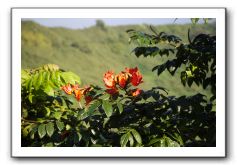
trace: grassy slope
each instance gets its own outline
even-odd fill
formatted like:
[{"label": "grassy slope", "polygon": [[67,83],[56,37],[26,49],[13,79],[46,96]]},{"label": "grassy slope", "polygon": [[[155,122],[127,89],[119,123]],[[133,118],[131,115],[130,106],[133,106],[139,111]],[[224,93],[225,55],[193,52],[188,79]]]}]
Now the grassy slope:
[{"label": "grassy slope", "polygon": [[[132,28],[137,30],[148,31],[147,25],[130,25],[124,26],[108,27],[104,30],[96,26],[80,30],[74,30],[62,28],[52,28],[44,27],[32,22],[22,22],[22,68],[29,68],[36,67],[48,63],[53,63],[57,64],[62,68],[66,70],[70,70],[76,73],[81,77],[83,84],[94,84],[102,86],[103,84],[102,78],[104,73],[108,70],[113,70],[117,73],[127,67],[133,67],[138,66],[144,76],[144,82],[141,88],[145,89],[149,89],[153,86],[162,86],[167,88],[170,94],[181,95],[185,94],[189,95],[197,91],[202,91],[202,93],[208,94],[208,90],[204,91],[199,87],[193,85],[192,88],[184,87],[180,84],[179,74],[172,78],[169,73],[165,72],[159,77],[150,70],[156,65],[163,62],[166,58],[165,57],[145,58],[142,57],[138,58],[130,54],[131,50],[136,46],[128,44],[128,39],[129,37],[125,31]],[[166,25],[164,26],[157,26],[156,28],[159,32],[164,31],[168,33],[175,34],[186,40],[187,38],[187,32],[191,25]],[[202,32],[203,33],[215,34],[215,27],[211,25],[197,25],[190,30],[192,35]]]}]

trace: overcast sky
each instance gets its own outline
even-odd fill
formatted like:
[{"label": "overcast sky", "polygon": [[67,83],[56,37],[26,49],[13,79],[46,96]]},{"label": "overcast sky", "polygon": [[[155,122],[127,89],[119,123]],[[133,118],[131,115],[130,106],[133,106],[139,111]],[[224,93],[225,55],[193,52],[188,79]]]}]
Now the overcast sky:
[{"label": "overcast sky", "polygon": [[[32,20],[42,25],[50,27],[62,27],[74,29],[89,27],[95,25],[97,19],[91,18],[26,18],[22,20]],[[143,19],[139,18],[101,18],[99,19],[104,21],[106,25],[114,26],[119,25],[138,24],[149,24],[155,25],[170,24],[174,23],[175,18],[147,18]],[[188,19],[187,18],[183,19],[180,18],[175,21],[175,24],[183,24],[192,22]]]}]

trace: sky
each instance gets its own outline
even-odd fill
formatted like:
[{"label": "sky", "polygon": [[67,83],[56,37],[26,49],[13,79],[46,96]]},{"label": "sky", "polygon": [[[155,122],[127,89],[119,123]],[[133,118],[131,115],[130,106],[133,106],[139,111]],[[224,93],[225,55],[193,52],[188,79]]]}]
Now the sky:
[{"label": "sky", "polygon": [[[92,26],[96,24],[96,20],[98,20],[99,19],[91,18],[26,18],[22,20],[31,20],[45,26],[50,27],[61,27],[73,29],[80,29]],[[180,24],[191,23],[190,19],[188,18],[181,18],[177,19],[174,23],[175,18],[128,18],[100,18],[106,25],[113,26],[119,25],[138,24],[145,24],[154,25],[173,24]]]}]

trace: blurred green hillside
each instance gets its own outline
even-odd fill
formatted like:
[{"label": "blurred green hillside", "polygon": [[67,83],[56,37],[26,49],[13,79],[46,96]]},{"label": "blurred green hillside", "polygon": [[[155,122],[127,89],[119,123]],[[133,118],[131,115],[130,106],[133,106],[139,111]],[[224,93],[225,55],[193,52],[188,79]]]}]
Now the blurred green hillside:
[{"label": "blurred green hillside", "polygon": [[[160,77],[151,71],[153,67],[162,62],[166,59],[166,57],[144,58],[142,57],[138,58],[134,55],[131,55],[131,50],[136,47],[134,45],[130,45],[128,41],[129,37],[125,30],[134,29],[149,32],[149,25],[137,25],[115,26],[107,26],[102,23],[89,28],[75,30],[63,28],[53,28],[45,27],[30,21],[22,21],[22,38],[21,36],[22,52],[22,69],[39,67],[41,65],[52,63],[59,65],[60,68],[77,73],[81,78],[83,85],[88,84],[93,84],[103,86],[102,76],[108,70],[113,70],[117,73],[127,67],[133,67],[138,66],[141,72],[144,76],[144,82],[141,86],[142,89],[149,89],[154,86],[162,86],[168,89],[170,95],[178,95],[191,94],[196,91],[202,91],[202,93],[209,94],[208,90],[204,91],[199,87],[193,85],[192,88],[182,86],[180,82],[179,74],[175,77],[170,76],[168,72],[163,73]],[[155,26],[158,32],[162,31],[179,36],[184,40],[187,41],[187,36],[188,28],[191,28],[191,37],[199,33],[215,34],[215,24],[203,24],[193,25],[189,24],[185,25],[179,25],[171,24],[169,25]]]}]

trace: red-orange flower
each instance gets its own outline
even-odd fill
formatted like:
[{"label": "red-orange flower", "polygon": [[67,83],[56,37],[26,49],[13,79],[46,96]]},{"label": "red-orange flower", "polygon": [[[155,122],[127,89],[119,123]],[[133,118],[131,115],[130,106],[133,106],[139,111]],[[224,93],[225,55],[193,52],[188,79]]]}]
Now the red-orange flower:
[{"label": "red-orange flower", "polygon": [[135,86],[137,86],[144,81],[142,81],[142,76],[138,70],[138,68],[136,67],[134,68],[125,68],[126,72],[128,72],[130,74],[131,78],[131,80],[130,80],[132,85]]},{"label": "red-orange flower", "polygon": [[117,83],[118,83],[121,88],[124,88],[127,84],[127,82],[129,78],[128,74],[126,72],[122,72],[120,73],[117,75],[116,75],[115,79]]},{"label": "red-orange flower", "polygon": [[79,89],[79,85],[77,84],[73,85],[72,86],[73,91],[78,90]]},{"label": "red-orange flower", "polygon": [[119,92],[118,91],[116,88],[111,88],[113,89],[106,89],[106,92],[109,94],[113,95]]},{"label": "red-orange flower", "polygon": [[91,96],[85,96],[86,105],[87,105],[93,100]]},{"label": "red-orange flower", "polygon": [[132,96],[135,97],[136,97],[142,93],[142,90],[138,88],[138,89],[133,90],[132,92]]},{"label": "red-orange flower", "polygon": [[83,88],[85,89],[82,90],[82,94],[86,97],[85,98],[86,103],[84,104],[88,105],[93,99],[92,97],[87,95],[88,92],[92,90],[92,87],[91,86],[87,86]]},{"label": "red-orange flower", "polygon": [[125,71],[131,74],[132,74],[138,71],[138,68],[136,67],[134,68],[125,68]]},{"label": "red-orange flower", "polygon": [[82,94],[81,90],[77,89],[79,90],[74,90],[74,93],[77,100],[80,101],[80,100],[82,96]]},{"label": "red-orange flower", "polygon": [[113,76],[114,73],[112,71],[108,71],[108,72],[104,74],[103,82],[104,81],[106,87],[109,88],[114,88],[115,86],[114,74]]},{"label": "red-orange flower", "polygon": [[66,85],[61,87],[61,88],[66,94],[71,95],[73,91],[73,90],[70,84],[68,84]]}]

